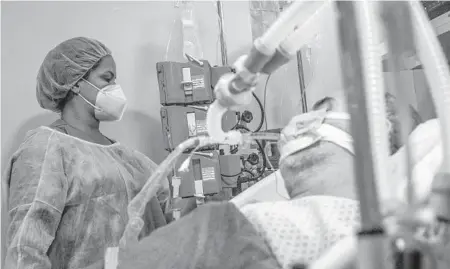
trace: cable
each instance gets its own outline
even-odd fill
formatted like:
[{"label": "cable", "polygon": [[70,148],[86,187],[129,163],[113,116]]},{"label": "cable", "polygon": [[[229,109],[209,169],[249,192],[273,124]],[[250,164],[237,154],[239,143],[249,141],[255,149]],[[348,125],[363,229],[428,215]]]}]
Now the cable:
[{"label": "cable", "polygon": [[244,172],[242,171],[240,171],[240,172],[233,175],[227,175],[221,174],[221,176],[226,177],[235,177],[240,175]]},{"label": "cable", "polygon": [[245,168],[241,168],[243,169],[238,173],[234,175],[225,175],[221,174],[222,178],[222,181],[224,181],[226,185],[230,186],[234,185],[234,183],[227,180],[225,180],[225,178],[230,177],[234,177],[239,176],[239,177],[236,182],[236,184],[239,180],[241,176],[244,172],[249,173],[252,177],[254,176],[252,172]]},{"label": "cable", "polygon": [[243,168],[242,170],[243,174],[244,172],[249,174],[253,176],[254,176],[252,172],[249,170],[245,168]]},{"label": "cable", "polygon": [[[252,93],[253,96],[256,100],[259,106],[261,113],[261,117],[260,122],[258,126],[253,132],[259,132],[262,127],[264,123],[265,119],[265,112],[262,104],[260,100],[255,93]],[[232,130],[234,130],[238,128],[238,126],[242,126],[241,123],[241,118],[239,118],[237,122],[231,129]],[[249,133],[251,131],[247,129]]]},{"label": "cable", "polygon": [[[255,93],[253,91],[252,94],[254,98],[255,98],[257,102],[261,112],[261,116],[259,126],[253,131],[256,132],[260,131],[265,121],[266,123],[266,131],[267,129],[267,125],[265,109],[265,103],[266,97],[264,97],[264,106],[262,103]],[[236,127],[240,125],[240,123],[241,119],[239,118],[237,122],[231,129],[232,130],[236,129]],[[264,95],[266,95],[266,93],[269,77],[270,79],[270,75],[269,75],[266,81],[264,91]],[[210,74],[210,80],[212,83],[212,71]],[[211,87],[214,92],[214,87],[211,83]]]},{"label": "cable", "polygon": [[[264,89],[264,94],[263,92],[264,98],[264,104],[262,108],[263,111],[266,111],[266,104],[267,94],[268,82],[271,76],[271,74],[269,74],[266,80],[265,86]],[[267,122],[266,113],[264,113],[264,117],[265,127],[266,131],[268,129]]]},{"label": "cable", "polygon": [[237,125],[233,128],[236,130],[244,130],[248,132],[251,132],[251,130],[246,127],[242,125]]},{"label": "cable", "polygon": [[[258,126],[255,130],[254,132],[256,132],[260,131],[265,121],[265,111],[263,106],[260,100],[254,92],[252,94],[253,96],[256,100],[260,108],[261,113],[260,122]],[[266,84],[267,86],[267,81]]]},{"label": "cable", "polygon": [[266,169],[267,165],[267,162],[264,150],[260,142],[256,140],[255,141],[257,144],[259,148],[260,153],[261,151],[263,161],[263,165],[261,170],[260,173],[254,178],[256,179],[260,178],[264,173]]},{"label": "cable", "polygon": [[[240,176],[238,179],[238,183],[243,183],[251,181],[255,181],[254,176],[255,175],[251,172],[252,171],[245,168],[243,168],[243,172],[245,172],[251,175],[251,177],[250,178],[246,177],[244,177]],[[241,178],[245,178],[244,180]]]},{"label": "cable", "polygon": [[229,130],[235,130],[239,125],[240,127],[241,121],[241,116],[240,112],[236,112],[238,113],[235,115],[239,115],[237,119],[237,120],[236,124]]}]

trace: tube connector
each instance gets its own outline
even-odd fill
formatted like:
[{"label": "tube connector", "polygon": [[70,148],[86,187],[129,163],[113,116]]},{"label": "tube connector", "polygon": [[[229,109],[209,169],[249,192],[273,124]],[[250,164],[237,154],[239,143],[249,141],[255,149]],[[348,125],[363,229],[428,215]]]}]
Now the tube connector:
[{"label": "tube connector", "polygon": [[[255,85],[251,85],[248,89],[244,91],[240,91],[235,89],[232,92],[232,83],[235,78],[236,74],[229,73],[222,76],[219,80],[214,90],[216,98],[216,102],[218,102],[224,108],[233,110],[238,108],[238,107],[250,104],[252,97],[252,92],[254,91]],[[208,108],[211,110],[211,107]]]},{"label": "tube connector", "polygon": [[261,73],[270,74],[272,73],[282,66],[290,61],[295,55],[290,55],[286,52],[279,48],[276,51],[272,57],[264,66],[261,71]]},{"label": "tube connector", "polygon": [[[236,72],[228,83],[227,87],[229,92],[233,94],[237,94],[251,90],[256,86],[257,80],[259,77],[259,72],[263,67],[265,65],[259,66],[261,67],[251,66],[254,64],[262,64],[260,63],[256,63],[251,60],[252,56],[242,55],[233,65],[233,67]],[[250,69],[256,69],[259,68],[259,71],[254,71]],[[271,59],[268,57],[267,61]]]},{"label": "tube connector", "polygon": [[442,221],[450,223],[450,173],[444,172],[440,172],[435,175],[432,185],[432,193],[430,197],[430,203],[435,212],[436,216]]},{"label": "tube connector", "polygon": [[244,65],[247,69],[248,70],[253,73],[259,73],[270,59],[271,59],[275,52],[267,47],[266,44],[262,43],[262,42],[261,38],[257,38],[254,42],[252,47],[245,61]]}]

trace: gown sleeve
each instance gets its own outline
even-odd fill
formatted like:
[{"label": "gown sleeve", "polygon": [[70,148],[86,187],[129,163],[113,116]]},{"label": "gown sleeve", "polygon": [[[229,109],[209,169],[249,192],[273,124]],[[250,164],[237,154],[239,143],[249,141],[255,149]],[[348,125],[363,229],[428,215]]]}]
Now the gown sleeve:
[{"label": "gown sleeve", "polygon": [[46,137],[41,135],[24,143],[14,156],[10,163],[9,173],[6,175],[9,183],[9,211],[10,221],[8,229],[8,244],[5,262],[6,268],[28,269],[44,269],[53,267],[47,255],[48,250],[53,241],[60,222],[66,199],[68,189],[68,185],[63,166],[62,154],[56,137],[49,133]]}]

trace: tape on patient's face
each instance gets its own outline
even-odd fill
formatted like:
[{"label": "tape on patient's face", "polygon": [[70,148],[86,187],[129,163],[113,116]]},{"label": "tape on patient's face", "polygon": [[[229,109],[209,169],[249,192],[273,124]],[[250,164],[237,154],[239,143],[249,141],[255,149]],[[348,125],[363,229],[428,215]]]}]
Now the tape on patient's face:
[{"label": "tape on patient's face", "polygon": [[320,110],[309,113],[302,114],[294,117],[282,131],[280,137],[279,145],[280,151],[280,162],[285,158],[302,150],[309,147],[314,144],[320,141],[321,137],[316,131],[323,123],[325,119],[327,114],[326,110]]},{"label": "tape on patient's face", "polygon": [[293,140],[291,140],[286,143],[280,147],[280,162],[282,162],[285,158],[289,156],[297,153],[315,144],[321,140],[322,138],[318,133],[311,131],[310,132],[302,134],[302,137],[299,137]]},{"label": "tape on patient's face", "polygon": [[301,114],[292,118],[286,127],[282,130],[282,134],[289,140],[295,139],[301,135],[310,131],[315,130],[320,127],[325,119],[327,114],[326,110],[320,110],[314,111],[309,113]]}]

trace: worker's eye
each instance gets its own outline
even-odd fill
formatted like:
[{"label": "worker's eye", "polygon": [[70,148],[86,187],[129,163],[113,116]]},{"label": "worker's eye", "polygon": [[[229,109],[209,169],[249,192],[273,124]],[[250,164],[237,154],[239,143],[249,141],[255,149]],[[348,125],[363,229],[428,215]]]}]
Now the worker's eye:
[{"label": "worker's eye", "polygon": [[104,80],[106,83],[106,84],[110,85],[108,84],[113,84],[115,80],[115,78],[113,77],[106,77],[108,78],[104,78]]},{"label": "worker's eye", "polygon": [[108,72],[104,74],[103,73],[102,77],[106,82],[110,83],[114,81],[115,80],[115,76],[110,72]]}]

